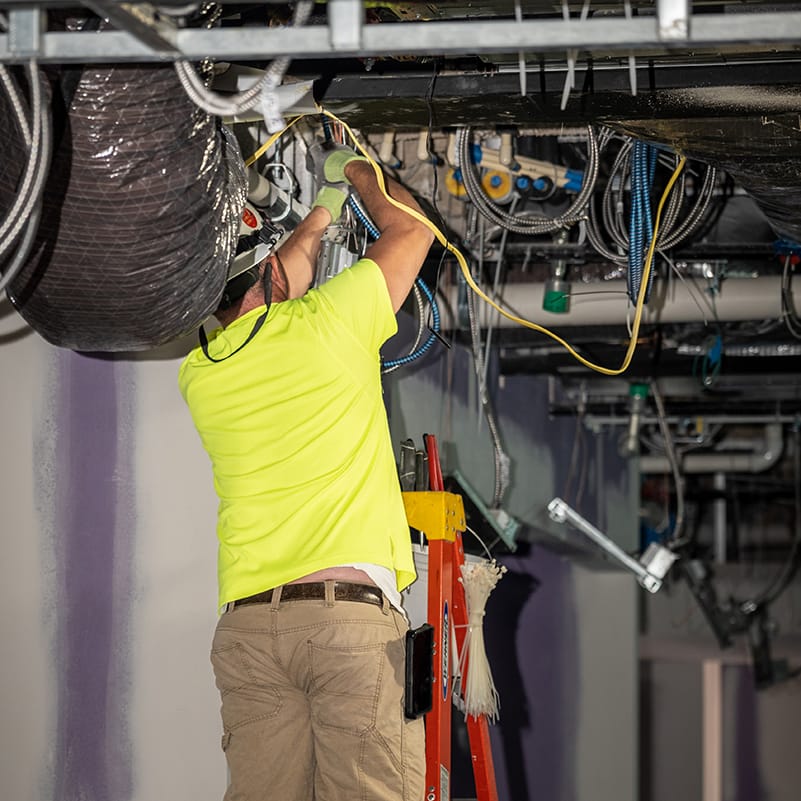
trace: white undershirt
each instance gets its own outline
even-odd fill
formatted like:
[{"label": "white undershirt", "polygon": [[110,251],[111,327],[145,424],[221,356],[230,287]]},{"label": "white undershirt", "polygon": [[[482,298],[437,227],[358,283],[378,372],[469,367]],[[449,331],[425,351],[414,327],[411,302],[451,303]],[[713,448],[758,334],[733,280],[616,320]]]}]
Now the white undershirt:
[{"label": "white undershirt", "polygon": [[401,595],[397,588],[397,584],[394,571],[386,567],[370,563],[349,563],[341,566],[354,568],[362,571],[368,575],[369,577],[382,592],[393,607],[403,615],[408,621],[408,616],[403,608]]}]

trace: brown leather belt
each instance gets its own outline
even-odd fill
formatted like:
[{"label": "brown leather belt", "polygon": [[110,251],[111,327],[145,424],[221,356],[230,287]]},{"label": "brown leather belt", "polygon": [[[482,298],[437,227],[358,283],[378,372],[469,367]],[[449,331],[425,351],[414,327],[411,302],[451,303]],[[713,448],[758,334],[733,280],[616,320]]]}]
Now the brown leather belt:
[{"label": "brown leather belt", "polygon": [[[383,595],[380,589],[373,585],[334,581],[334,600],[349,601],[374,604],[379,606],[383,606]],[[315,600],[325,600],[325,582],[310,582],[282,585],[280,601]],[[232,602],[230,608],[248,604],[266,604],[272,601],[274,590],[270,589]]]}]

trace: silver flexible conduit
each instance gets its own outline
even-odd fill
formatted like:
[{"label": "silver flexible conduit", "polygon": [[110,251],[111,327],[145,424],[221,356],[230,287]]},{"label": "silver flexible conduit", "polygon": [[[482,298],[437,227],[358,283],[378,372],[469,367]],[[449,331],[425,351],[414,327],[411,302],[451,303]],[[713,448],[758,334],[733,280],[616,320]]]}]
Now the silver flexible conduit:
[{"label": "silver flexible conduit", "polygon": [[592,126],[587,126],[588,146],[588,156],[581,189],[570,207],[561,215],[554,217],[530,214],[512,215],[488,198],[482,187],[471,154],[473,128],[463,127],[457,133],[457,162],[468,197],[480,213],[492,222],[514,233],[526,235],[538,235],[566,228],[586,218],[584,210],[588,204],[593,192],[598,173],[599,151],[596,137]]},{"label": "silver flexible conduit", "polygon": [[[209,90],[190,62],[184,59],[176,60],[175,67],[178,77],[188,96],[196,105],[209,114],[225,117],[231,117],[242,114],[257,105],[262,97],[263,92],[272,90],[279,86],[290,63],[289,56],[280,56],[272,61],[262,78],[248,89],[236,95],[224,96]],[[297,27],[304,25],[310,15],[314,5],[313,0],[299,0],[294,10],[292,26]]]},{"label": "silver flexible conduit", "polygon": [[[608,130],[599,135],[599,151],[603,151],[614,138],[622,138],[621,147],[612,165],[607,183],[600,197],[599,203],[590,204],[587,235],[592,247],[607,260],[623,265],[627,263],[629,240],[628,224],[623,214],[625,190],[630,169],[630,158],[633,141],[631,137],[615,137]],[[691,208],[680,224],[676,226],[684,200],[686,187],[686,175],[682,173],[671,192],[663,212],[655,250],[660,251],[670,250],[686,240],[704,219],[715,187],[717,171],[713,166],[707,166],[704,172],[702,184]],[[678,164],[679,156],[673,156],[672,169]],[[617,247],[617,251],[613,250],[609,243]]]},{"label": "silver flexible conduit", "polygon": [[494,483],[493,498],[491,506],[495,508],[499,507],[508,488],[510,472],[510,459],[503,448],[497,423],[484,379],[484,366],[475,296],[471,290],[467,292],[467,305],[473,358],[480,403],[485,417],[492,442],[494,458]]},{"label": "silver flexible conduit", "polygon": [[24,227],[24,234],[17,250],[0,278],[0,291],[6,288],[25,262],[34,241],[40,215],[43,189],[49,168],[52,145],[51,121],[48,108],[44,102],[44,78],[40,75],[36,61],[31,59],[26,66],[27,78],[31,98],[29,122],[26,112],[25,103],[12,77],[5,67],[0,64],[0,79],[10,100],[16,123],[28,150],[28,160],[12,205],[0,227],[0,260],[4,259],[17,241]]}]

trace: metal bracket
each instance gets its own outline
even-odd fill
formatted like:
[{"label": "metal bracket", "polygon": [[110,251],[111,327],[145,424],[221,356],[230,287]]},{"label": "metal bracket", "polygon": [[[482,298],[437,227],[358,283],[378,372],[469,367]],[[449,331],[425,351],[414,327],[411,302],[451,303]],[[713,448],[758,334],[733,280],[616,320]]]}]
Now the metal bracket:
[{"label": "metal bracket", "polygon": [[327,7],[328,20],[331,46],[334,51],[358,51],[362,46],[362,25],[364,17],[364,9],[362,0],[329,0]]},{"label": "metal bracket", "polygon": [[42,46],[42,36],[44,25],[44,10],[37,7],[29,8],[11,8],[8,12],[8,46],[10,54],[16,57],[24,58],[35,57],[40,54]]},{"label": "metal bracket", "polygon": [[671,41],[680,41],[689,39],[690,29],[690,0],[657,0],[658,35],[660,39]]}]

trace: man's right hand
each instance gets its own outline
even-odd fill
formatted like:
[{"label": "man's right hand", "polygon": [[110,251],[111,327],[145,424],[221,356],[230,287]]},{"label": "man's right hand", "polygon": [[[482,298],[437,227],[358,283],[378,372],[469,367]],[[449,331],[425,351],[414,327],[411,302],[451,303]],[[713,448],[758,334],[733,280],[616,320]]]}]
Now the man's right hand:
[{"label": "man's right hand", "polygon": [[315,175],[319,188],[327,183],[350,183],[344,173],[345,166],[355,160],[367,161],[364,157],[359,155],[349,147],[326,141],[316,143],[307,149],[306,165],[308,170]]}]

